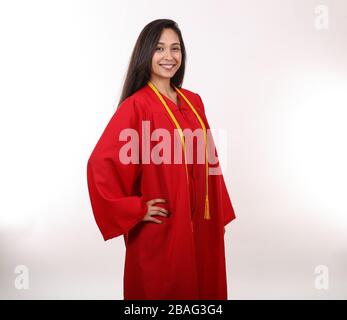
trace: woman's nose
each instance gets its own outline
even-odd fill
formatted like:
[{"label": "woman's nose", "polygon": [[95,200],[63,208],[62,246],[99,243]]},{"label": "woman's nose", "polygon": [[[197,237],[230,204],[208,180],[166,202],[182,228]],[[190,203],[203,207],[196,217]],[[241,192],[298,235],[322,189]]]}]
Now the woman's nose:
[{"label": "woman's nose", "polygon": [[171,63],[173,59],[172,60],[172,55],[171,50],[166,50],[164,56],[167,61],[167,63]]}]

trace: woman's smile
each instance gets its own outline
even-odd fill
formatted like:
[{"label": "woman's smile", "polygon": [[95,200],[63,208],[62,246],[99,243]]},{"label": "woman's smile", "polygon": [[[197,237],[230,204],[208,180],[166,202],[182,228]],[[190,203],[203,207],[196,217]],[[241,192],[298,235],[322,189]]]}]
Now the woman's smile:
[{"label": "woman's smile", "polygon": [[175,64],[159,64],[163,69],[171,71],[169,70],[171,70],[177,65]]}]

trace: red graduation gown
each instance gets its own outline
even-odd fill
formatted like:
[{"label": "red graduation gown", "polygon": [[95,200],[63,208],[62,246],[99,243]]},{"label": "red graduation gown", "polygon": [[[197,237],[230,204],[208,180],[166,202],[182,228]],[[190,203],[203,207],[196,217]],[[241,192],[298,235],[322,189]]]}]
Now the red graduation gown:
[{"label": "red graduation gown", "polygon": [[[235,218],[234,210],[222,175],[209,175],[209,194],[210,220],[204,220],[206,164],[197,163],[195,155],[193,164],[188,164],[189,172],[189,185],[187,179],[183,155],[181,164],[173,163],[175,125],[160,100],[149,86],[145,85],[122,103],[111,118],[96,145],[87,163],[87,174],[89,194],[95,219],[105,241],[123,234],[126,247],[126,253],[124,271],[124,299],[182,299],[186,300],[205,299],[227,299],[227,287],[224,242],[224,226]],[[148,139],[143,131],[143,121],[149,121],[149,131],[151,135],[155,129],[164,128],[170,132],[171,140],[171,163],[145,163],[142,153],[146,142],[150,147],[150,151],[163,140]],[[123,164],[119,158],[119,150],[128,142],[119,140],[119,133],[126,128],[135,129],[139,135],[139,163]],[[184,99],[177,93],[180,103],[180,108],[168,98],[163,96],[183,130],[201,128],[200,123]],[[156,219],[163,220],[162,224],[142,220],[147,211],[147,201],[156,198],[166,199],[167,203],[158,203],[154,205],[166,208],[170,213],[169,217],[154,215]],[[203,103],[199,95],[186,89],[180,88],[195,108],[204,122],[206,129],[210,128],[206,117]],[[194,150],[198,146],[194,138]]]}]

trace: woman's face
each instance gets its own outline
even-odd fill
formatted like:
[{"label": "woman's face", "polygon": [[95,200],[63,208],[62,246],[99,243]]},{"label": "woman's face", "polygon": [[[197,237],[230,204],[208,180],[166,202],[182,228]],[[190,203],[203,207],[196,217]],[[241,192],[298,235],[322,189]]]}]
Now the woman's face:
[{"label": "woman's face", "polygon": [[161,36],[158,42],[156,47],[155,52],[152,58],[152,70],[151,68],[152,75],[163,78],[169,78],[173,77],[176,72],[179,68],[181,64],[182,55],[181,51],[180,42],[178,37],[176,33],[171,29],[165,28],[167,29],[163,29]]}]

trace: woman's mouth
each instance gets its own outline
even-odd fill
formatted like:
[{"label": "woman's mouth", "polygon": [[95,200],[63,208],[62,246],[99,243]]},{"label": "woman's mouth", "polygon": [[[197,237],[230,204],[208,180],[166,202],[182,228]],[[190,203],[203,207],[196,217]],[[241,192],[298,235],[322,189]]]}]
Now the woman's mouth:
[{"label": "woman's mouth", "polygon": [[176,64],[158,64],[166,70],[172,70]]}]

